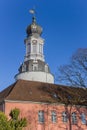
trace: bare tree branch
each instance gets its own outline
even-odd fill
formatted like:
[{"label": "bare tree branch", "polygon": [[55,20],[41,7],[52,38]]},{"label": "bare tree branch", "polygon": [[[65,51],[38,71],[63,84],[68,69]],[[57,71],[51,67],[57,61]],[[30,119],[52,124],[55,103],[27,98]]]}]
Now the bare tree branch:
[{"label": "bare tree branch", "polygon": [[70,60],[70,63],[66,65],[63,65],[58,68],[57,79],[58,82],[66,85],[77,87],[87,87],[87,48],[81,48],[77,50],[75,54],[73,54]]}]

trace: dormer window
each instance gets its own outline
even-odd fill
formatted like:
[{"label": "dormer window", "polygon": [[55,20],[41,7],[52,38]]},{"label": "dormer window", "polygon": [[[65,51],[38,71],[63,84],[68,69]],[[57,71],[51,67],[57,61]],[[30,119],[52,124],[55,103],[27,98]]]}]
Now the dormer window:
[{"label": "dormer window", "polygon": [[57,94],[55,92],[53,95],[54,98],[57,98]]}]

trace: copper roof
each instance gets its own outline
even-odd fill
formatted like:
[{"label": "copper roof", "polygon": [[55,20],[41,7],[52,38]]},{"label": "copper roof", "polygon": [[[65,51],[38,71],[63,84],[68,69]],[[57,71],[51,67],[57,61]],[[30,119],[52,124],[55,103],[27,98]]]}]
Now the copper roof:
[{"label": "copper roof", "polygon": [[36,102],[53,103],[59,103],[70,104],[83,105],[87,106],[87,89],[71,87],[64,86],[62,85],[58,85],[54,84],[46,83],[31,81],[22,80],[18,80],[18,81],[8,87],[0,93],[0,100],[1,102],[5,100],[20,101],[29,101]]}]

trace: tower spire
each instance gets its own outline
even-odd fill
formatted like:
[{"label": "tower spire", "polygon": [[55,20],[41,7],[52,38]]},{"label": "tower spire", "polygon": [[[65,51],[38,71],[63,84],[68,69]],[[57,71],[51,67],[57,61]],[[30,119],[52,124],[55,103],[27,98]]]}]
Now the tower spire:
[{"label": "tower spire", "polygon": [[29,10],[29,13],[32,14],[32,23],[36,23],[36,13],[35,9],[33,9]]}]

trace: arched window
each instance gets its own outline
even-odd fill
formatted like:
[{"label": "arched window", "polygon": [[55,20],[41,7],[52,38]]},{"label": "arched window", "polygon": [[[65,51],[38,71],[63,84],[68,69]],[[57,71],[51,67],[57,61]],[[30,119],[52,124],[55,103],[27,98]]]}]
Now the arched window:
[{"label": "arched window", "polygon": [[86,116],[83,112],[81,115],[81,118],[82,124],[86,124]]},{"label": "arched window", "polygon": [[36,53],[37,51],[37,44],[35,43],[33,43],[33,53]]},{"label": "arched window", "polygon": [[57,116],[55,111],[51,111],[51,119],[53,123],[56,123],[57,119]]},{"label": "arched window", "polygon": [[38,120],[40,123],[44,123],[44,111],[40,110],[38,113]]},{"label": "arched window", "polygon": [[67,114],[68,113],[64,112],[62,114],[62,120],[63,122],[67,122],[68,119]]},{"label": "arched window", "polygon": [[72,124],[76,124],[77,122],[77,117],[75,112],[73,112],[72,115]]}]

